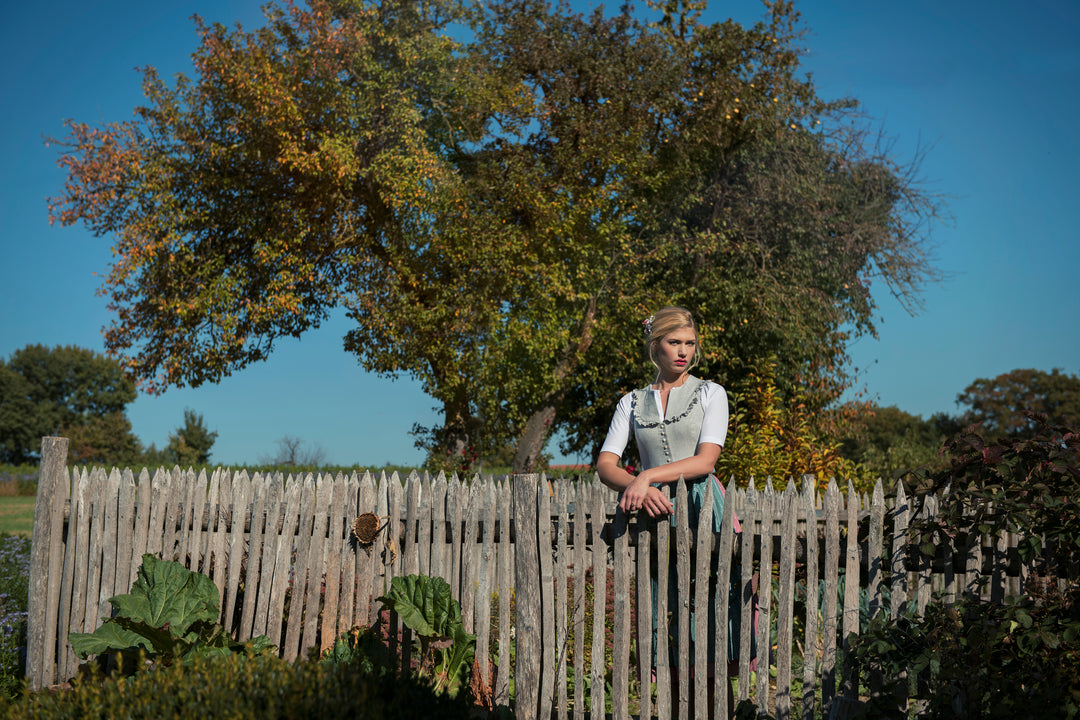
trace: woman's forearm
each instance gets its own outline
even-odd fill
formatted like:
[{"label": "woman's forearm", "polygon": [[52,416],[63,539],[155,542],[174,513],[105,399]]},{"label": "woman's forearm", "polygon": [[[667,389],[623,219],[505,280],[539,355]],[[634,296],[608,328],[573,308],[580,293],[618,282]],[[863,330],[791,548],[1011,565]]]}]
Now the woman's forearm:
[{"label": "woman's forearm", "polygon": [[603,484],[616,491],[622,491],[633,481],[635,476],[618,465],[618,459],[613,453],[601,452],[597,462],[597,474]]},{"label": "woman's forearm", "polygon": [[656,483],[669,483],[676,482],[680,477],[695,478],[711,474],[714,470],[721,448],[717,445],[710,443],[702,443],[697,449],[695,455],[676,461],[645,470],[641,475],[651,484]]}]

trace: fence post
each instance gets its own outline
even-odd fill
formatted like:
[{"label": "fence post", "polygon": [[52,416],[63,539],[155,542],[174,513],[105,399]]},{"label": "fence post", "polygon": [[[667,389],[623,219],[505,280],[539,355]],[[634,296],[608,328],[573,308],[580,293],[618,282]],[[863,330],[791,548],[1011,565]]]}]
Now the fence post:
[{"label": "fence post", "polygon": [[[28,591],[28,614],[26,674],[31,690],[39,690],[47,683],[51,684],[55,679],[56,631],[57,624],[58,598],[53,599],[54,593],[58,596],[61,567],[51,567],[54,558],[62,561],[63,553],[53,551],[52,544],[54,535],[59,539],[63,521],[62,512],[55,512],[55,496],[62,491],[62,482],[66,480],[66,467],[68,439],[59,437],[43,437],[31,545],[31,562]],[[51,592],[49,581],[51,576],[57,593]]]},{"label": "fence post", "polygon": [[542,630],[540,626],[542,593],[537,584],[541,576],[537,527],[539,474],[520,474],[513,476],[513,516],[515,567],[516,633],[515,691],[514,714],[520,720],[538,720],[540,707],[540,699],[544,691],[541,687]]}]

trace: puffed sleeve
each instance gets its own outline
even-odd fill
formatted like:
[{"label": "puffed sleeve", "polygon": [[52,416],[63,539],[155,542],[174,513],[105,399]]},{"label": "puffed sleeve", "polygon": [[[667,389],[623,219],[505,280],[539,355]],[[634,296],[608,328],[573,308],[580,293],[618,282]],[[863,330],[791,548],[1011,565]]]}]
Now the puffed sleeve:
[{"label": "puffed sleeve", "polygon": [[704,411],[704,418],[699,436],[698,443],[713,443],[721,446],[725,444],[729,421],[729,412],[726,392],[722,386],[712,382],[705,382],[701,389],[702,396],[701,400]]},{"label": "puffed sleeve", "polygon": [[620,399],[610,424],[608,433],[602,446],[601,452],[610,452],[621,458],[623,452],[628,444],[631,430],[630,416],[632,404],[632,395],[628,393]]}]

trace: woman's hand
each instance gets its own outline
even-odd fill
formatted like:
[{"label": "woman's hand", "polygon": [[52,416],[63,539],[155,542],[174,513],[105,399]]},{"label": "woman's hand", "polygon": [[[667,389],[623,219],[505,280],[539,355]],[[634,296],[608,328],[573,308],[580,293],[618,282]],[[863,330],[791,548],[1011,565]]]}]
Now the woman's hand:
[{"label": "woman's hand", "polygon": [[654,518],[659,516],[670,515],[673,510],[673,506],[663,493],[657,488],[651,486],[645,473],[634,478],[624,491],[619,502],[619,507],[627,514],[640,510],[645,510],[649,516]]}]

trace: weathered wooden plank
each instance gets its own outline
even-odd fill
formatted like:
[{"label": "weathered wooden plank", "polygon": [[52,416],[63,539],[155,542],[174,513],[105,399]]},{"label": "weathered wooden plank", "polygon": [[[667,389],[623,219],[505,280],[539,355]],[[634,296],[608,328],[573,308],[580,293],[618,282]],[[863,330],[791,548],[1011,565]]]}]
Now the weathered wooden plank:
[{"label": "weathered wooden plank", "polygon": [[635,569],[636,603],[637,611],[636,638],[638,650],[638,678],[640,691],[639,710],[639,717],[651,717],[653,712],[651,691],[653,639],[651,621],[653,608],[651,587],[650,556],[654,551],[650,529],[653,524],[645,513],[639,512],[633,527],[636,548]]},{"label": "weathered wooden plank", "polygon": [[837,616],[839,564],[839,512],[841,501],[840,494],[835,481],[831,479],[825,495],[825,513],[826,517],[825,542],[823,625],[824,638],[822,654],[822,679],[821,683],[822,701],[824,712],[829,713],[837,688],[837,674],[836,661],[838,620]]},{"label": "weathered wooden plank", "polygon": [[245,522],[251,511],[249,505],[251,498],[252,486],[245,470],[241,470],[238,474],[234,475],[231,483],[232,487],[231,524],[230,528],[227,590],[223,600],[224,627],[238,639],[240,635],[234,623],[240,591],[240,579],[245,551]]},{"label": "weathered wooden plank", "polygon": [[431,576],[432,559],[432,544],[433,484],[429,473],[425,472],[419,483],[419,491],[417,513],[417,529],[418,573],[427,576]]},{"label": "weathered wooden plank", "polygon": [[[403,561],[399,549],[403,540],[402,520],[400,516],[403,488],[397,472],[393,472],[388,480],[383,473],[387,502],[389,542],[389,557],[384,558],[385,587],[389,588],[394,577],[403,576]],[[409,646],[411,641],[411,632],[400,623],[396,613],[390,612],[388,618],[388,628],[390,632],[389,643],[391,655],[401,657],[401,672],[409,672],[411,653]]]},{"label": "weathered wooden plank", "polygon": [[342,539],[348,535],[344,514],[347,484],[343,475],[339,473],[331,480],[331,498],[329,510],[327,537],[324,553],[325,588],[319,646],[320,652],[324,653],[331,649],[339,634],[349,629],[344,623],[340,623],[339,608],[341,586],[342,548]]},{"label": "weathered wooden plank", "polygon": [[319,645],[318,631],[321,608],[322,586],[325,575],[324,552],[328,527],[329,504],[333,497],[332,478],[328,475],[320,474],[316,480],[316,493],[315,516],[307,567],[307,591],[304,606],[305,613],[303,634],[300,649],[305,656],[308,650]]},{"label": "weathered wooden plank", "polygon": [[316,482],[312,474],[306,473],[301,480],[298,476],[292,481],[301,483],[300,506],[292,569],[293,580],[289,600],[289,615],[287,620],[282,655],[284,659],[291,661],[296,659],[300,653],[302,636],[302,622],[305,605],[307,583],[310,581],[309,565],[310,549],[315,521],[316,495]]},{"label": "weathered wooden plank", "polygon": [[732,578],[735,508],[735,485],[733,479],[726,494],[720,534],[716,539],[717,551],[717,575],[715,595],[713,601],[716,618],[716,632],[715,645],[712,649],[716,670],[713,680],[714,688],[713,716],[717,718],[727,718],[728,697],[731,692],[731,687],[728,675],[729,661],[729,601]]},{"label": "weathered wooden plank", "polygon": [[776,505],[776,493],[769,477],[765,491],[761,496],[761,505],[758,513],[761,541],[761,553],[758,589],[758,606],[759,612],[757,632],[757,674],[756,697],[758,710],[771,715],[770,674],[768,670],[771,642],[770,633],[772,613],[771,603],[772,597],[771,587],[774,532],[774,509]]},{"label": "weathered wooden plank", "polygon": [[592,717],[599,718],[605,714],[606,697],[605,688],[605,669],[604,656],[606,630],[605,621],[605,604],[607,588],[607,547],[601,539],[606,518],[604,509],[605,489],[598,484],[593,484],[590,498],[592,541],[593,604],[592,631],[590,701]]},{"label": "weathered wooden plank", "polygon": [[555,602],[552,554],[551,516],[551,492],[545,476],[541,474],[539,478],[537,498],[538,518],[537,538],[541,600],[542,625],[541,690],[539,701],[540,718],[550,718],[556,683],[554,673],[557,665],[554,646],[555,640],[553,607]]},{"label": "weathered wooden plank", "polygon": [[431,575],[442,577],[449,585],[452,580],[452,572],[449,559],[451,554],[446,535],[447,512],[447,494],[448,488],[445,474],[440,472],[432,485],[432,504]]},{"label": "weathered wooden plank", "polygon": [[68,442],[66,438],[46,437],[42,439],[41,457],[31,541],[31,552],[28,590],[26,675],[32,690],[38,690],[54,681],[56,656],[56,607],[53,598],[59,599],[58,559],[63,556],[56,551],[63,519],[57,508],[56,497],[64,495],[64,485],[67,479],[66,458]]},{"label": "weathered wooden plank", "polygon": [[215,531],[208,537],[207,554],[212,557],[213,573],[213,581],[219,590],[219,594],[223,599],[227,586],[227,544],[230,516],[229,504],[232,498],[230,472],[219,468],[213,473],[209,498]]},{"label": "weathered wooden plank", "polygon": [[456,596],[460,592],[463,558],[462,554],[463,538],[464,509],[467,504],[467,489],[464,489],[457,475],[452,475],[448,482],[447,498],[448,536],[448,541],[451,557],[449,572],[447,579]]},{"label": "weathered wooden plank", "polygon": [[515,625],[516,619],[512,613],[510,600],[514,590],[515,556],[514,545],[511,541],[511,532],[510,518],[512,502],[513,484],[508,480],[499,484],[496,493],[499,523],[498,546],[499,577],[498,588],[498,653],[497,657],[498,669],[493,685],[494,702],[498,705],[505,705],[509,703],[509,682],[511,670],[511,630]]},{"label": "weathered wooden plank", "polygon": [[890,608],[891,617],[895,619],[903,612],[909,598],[908,589],[907,561],[909,550],[907,537],[911,511],[910,502],[906,496],[903,483],[899,481],[895,484],[897,489],[893,513],[893,528],[891,561]]},{"label": "weathered wooden plank", "polygon": [[239,639],[246,640],[255,636],[255,612],[259,594],[258,589],[262,564],[264,532],[274,532],[265,526],[267,507],[272,488],[269,474],[253,473],[252,480],[253,506],[250,521],[250,528],[247,546],[246,568],[244,575],[244,594]]},{"label": "weathered wooden plank", "polygon": [[148,522],[148,528],[143,551],[138,558],[132,558],[137,566],[141,561],[141,554],[152,554],[160,557],[162,551],[169,482],[167,471],[160,467],[155,470],[151,484],[150,515]]},{"label": "weathered wooden plank", "polygon": [[[479,548],[476,542],[481,498],[477,483],[469,483],[464,487],[467,499],[464,511],[465,520],[460,552],[462,559],[461,584],[457,591],[466,632],[475,633],[475,602],[477,578],[479,571]],[[538,534],[543,532],[543,525],[537,527]]]},{"label": "weathered wooden plank", "polygon": [[868,551],[867,586],[870,617],[874,617],[883,606],[882,589],[882,560],[884,552],[884,518],[885,506],[883,488],[879,479],[874,487],[870,507],[870,512],[868,532]]},{"label": "weathered wooden plank", "polygon": [[300,522],[300,499],[303,487],[302,479],[290,475],[283,483],[279,481],[274,483],[281,488],[280,493],[275,499],[283,505],[280,533],[276,531],[277,523],[275,523],[275,538],[272,544],[272,554],[266,554],[262,567],[271,570],[267,576],[267,591],[263,594],[267,599],[268,608],[263,631],[275,646],[281,647],[285,623],[285,603],[292,584],[292,558],[295,545],[297,528]]},{"label": "weathered wooden plank", "polygon": [[632,636],[630,625],[630,553],[627,515],[617,508],[611,524],[611,529],[614,541],[612,545],[612,568],[613,574],[612,597],[613,622],[612,715],[615,720],[628,720],[629,716],[630,644]]},{"label": "weathered wooden plank", "polygon": [[853,637],[860,632],[860,581],[861,573],[858,540],[858,527],[859,499],[849,479],[848,486],[846,516],[846,525],[847,533],[846,544],[844,604],[842,630],[845,662],[844,675],[844,696],[854,702],[858,700],[858,677],[851,659],[851,645]]},{"label": "weathered wooden plank", "polygon": [[189,559],[188,567],[193,571],[205,574],[204,564],[208,563],[208,558],[203,558],[203,531],[208,485],[205,469],[201,469],[196,479],[190,469],[187,473],[187,481],[192,487],[190,498],[191,511],[187,514],[191,519],[191,525],[185,551]]},{"label": "weathered wooden plank", "polygon": [[77,671],[78,663],[70,645],[66,641],[69,632],[82,632],[83,596],[84,591],[85,573],[79,580],[79,566],[86,567],[80,558],[87,552],[85,541],[88,529],[84,527],[85,513],[81,487],[83,474],[78,468],[72,468],[69,516],[64,562],[64,580],[62,584],[59,614],[58,643],[62,643],[58,658],[59,679],[70,677]]},{"label": "weathered wooden plank", "polygon": [[713,481],[707,477],[705,494],[696,527],[692,529],[693,553],[696,561],[693,570],[695,580],[693,584],[694,632],[695,641],[693,651],[692,665],[695,669],[693,680],[694,707],[704,709],[703,714],[708,714],[710,673],[703,670],[710,667],[722,673],[724,666],[723,662],[717,664],[708,643],[710,607],[710,585],[709,581],[713,540]]},{"label": "weathered wooden plank", "polygon": [[126,592],[128,588],[116,588],[118,533],[118,522],[120,494],[122,479],[120,471],[115,467],[106,475],[102,469],[103,478],[100,492],[95,501],[104,505],[104,526],[102,530],[102,541],[101,570],[99,587],[97,616],[100,621],[111,616],[112,608],[109,599],[120,592]]},{"label": "weathered wooden plank", "polygon": [[593,482],[582,482],[575,484],[573,497],[575,506],[574,519],[574,599],[572,624],[574,629],[574,676],[576,680],[574,688],[574,719],[579,720],[585,717],[587,709],[585,701],[585,684],[583,680],[585,676],[585,649],[584,639],[588,612],[585,604],[587,576],[588,569],[591,565],[591,552],[587,549],[588,519]]},{"label": "weathered wooden plank", "polygon": [[125,593],[130,589],[131,583],[130,579],[132,572],[131,566],[134,537],[135,506],[137,489],[134,478],[130,469],[124,468],[118,489],[119,495],[117,506],[115,557],[114,582],[114,594]]},{"label": "weathered wooden plank", "polygon": [[475,627],[477,648],[474,664],[478,664],[479,676],[485,687],[490,687],[491,677],[489,664],[490,652],[491,605],[492,589],[495,583],[494,573],[495,563],[494,532],[495,502],[494,485],[490,481],[481,483],[478,477],[475,482],[479,485],[481,496],[482,527],[480,573],[478,580]]},{"label": "weathered wooden plank", "polygon": [[402,571],[405,576],[419,573],[419,547],[417,541],[417,529],[421,522],[420,513],[420,498],[421,480],[419,475],[414,471],[410,475],[404,486],[404,494],[406,502],[406,515],[402,524],[403,530],[403,542],[401,547],[402,565]]},{"label": "weathered wooden plank", "polygon": [[357,581],[356,572],[358,555],[363,551],[352,535],[352,527],[355,517],[359,515],[359,477],[354,470],[345,480],[346,487],[344,504],[345,534],[341,541],[341,580],[339,633],[353,628],[356,624]]},{"label": "weathered wooden plank", "polygon": [[373,599],[382,594],[385,589],[382,584],[375,585],[376,577],[382,579],[382,555],[390,529],[386,524],[387,513],[385,492],[378,492],[375,478],[366,471],[360,479],[359,492],[359,514],[365,512],[373,512],[378,516],[382,528],[373,543],[362,550],[357,549],[357,598],[354,614],[356,624],[371,627],[376,620],[377,606]]},{"label": "weathered wooden plank", "polygon": [[818,625],[819,589],[818,576],[818,540],[815,486],[812,479],[806,479],[804,483],[801,503],[806,525],[806,593],[803,650],[804,656],[802,694],[802,715],[805,720],[812,720],[817,716],[815,690],[817,686],[816,666],[819,658]]},{"label": "weathered wooden plank", "polygon": [[179,560],[178,551],[178,535],[177,531],[180,525],[184,508],[184,494],[186,490],[183,473],[177,465],[167,475],[167,483],[164,498],[165,505],[164,510],[164,530],[160,556],[163,560],[174,561]]},{"label": "weathered wooden plank", "polygon": [[[515,588],[523,590],[516,593],[516,641],[517,647],[515,669],[515,716],[521,720],[539,720],[542,672],[541,621],[541,602],[542,594],[536,586],[540,573],[537,531],[538,474],[514,475],[513,488],[513,506],[515,545]],[[524,588],[530,588],[531,592],[524,592]]]},{"label": "weathered wooden plank", "polygon": [[153,488],[151,479],[148,469],[144,467],[139,474],[136,495],[136,510],[133,529],[132,545],[128,564],[129,568],[128,587],[133,584],[140,566],[142,557],[147,551],[147,546],[153,500]]},{"label": "weathered wooden plank", "polygon": [[[251,633],[252,637],[268,634],[269,611],[272,604],[266,601],[274,596],[274,579],[278,546],[281,542],[291,546],[292,536],[283,536],[283,522],[285,483],[280,472],[268,473],[264,477],[266,488],[265,519],[261,541],[257,546],[253,541],[251,548],[251,554],[258,552],[258,562],[253,566],[258,568],[258,584],[252,584],[251,589],[257,592],[257,597]],[[254,564],[249,556],[249,569]]]},{"label": "weathered wooden plank", "polygon": [[88,500],[91,504],[89,543],[89,552],[87,568],[84,626],[87,632],[93,632],[98,626],[102,608],[100,594],[105,535],[104,530],[106,507],[111,504],[104,494],[107,477],[103,468],[97,467],[90,470],[90,487]]},{"label": "weathered wooden plank", "polygon": [[[64,456],[60,469],[53,482],[48,539],[49,556],[47,568],[48,574],[48,587],[45,595],[47,604],[45,616],[44,647],[41,651],[42,663],[45,672],[42,685],[51,684],[70,677],[63,673],[63,665],[71,654],[64,629],[67,625],[70,606],[70,589],[65,601],[64,590],[71,580],[66,573],[70,546],[74,540],[74,536],[64,534],[65,510],[70,501],[71,493],[71,483],[66,464],[66,446],[54,445],[50,451]],[[41,639],[42,635],[39,630],[34,636]],[[43,529],[38,537],[46,537]],[[29,641],[29,616],[28,612],[28,645]],[[57,472],[54,468],[45,472]]]},{"label": "weathered wooden plank", "polygon": [[[743,536],[741,540],[741,575],[739,579],[740,615],[740,641],[738,687],[737,701],[741,702],[750,698],[752,647],[755,624],[754,619],[755,586],[754,579],[754,549],[757,541],[760,510],[760,497],[755,487],[751,484],[745,492],[742,518]],[[760,647],[757,654],[761,654]]]},{"label": "weathered wooden plank", "polygon": [[[932,594],[932,571],[933,559],[919,552],[919,571],[916,581],[916,590],[917,608],[919,616],[923,616]],[[927,497],[923,508],[919,515],[920,520],[936,515],[937,509],[937,502],[935,497]]]},{"label": "weathered wooden plank", "polygon": [[569,545],[567,536],[568,528],[568,516],[567,501],[568,483],[563,477],[550,481],[554,496],[553,514],[555,525],[555,555],[554,570],[555,616],[555,646],[556,650],[554,715],[559,720],[565,720],[569,706],[566,664],[568,659],[567,646],[569,628],[567,624],[569,611],[568,600],[568,581],[572,563],[567,556]]},{"label": "weathered wooden plank", "polygon": [[786,720],[792,715],[792,662],[794,602],[795,592],[796,538],[798,520],[797,505],[798,495],[793,482],[789,480],[779,504],[781,514],[780,561],[778,576],[777,639],[776,692],[775,717],[779,720]]},{"label": "weathered wooden plank", "polygon": [[211,471],[206,487],[205,512],[206,524],[201,542],[200,550],[202,558],[200,572],[213,579],[216,563],[215,552],[216,532],[218,521],[221,469],[217,468]]}]

